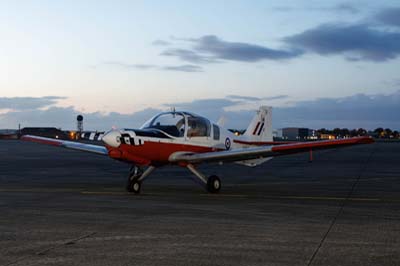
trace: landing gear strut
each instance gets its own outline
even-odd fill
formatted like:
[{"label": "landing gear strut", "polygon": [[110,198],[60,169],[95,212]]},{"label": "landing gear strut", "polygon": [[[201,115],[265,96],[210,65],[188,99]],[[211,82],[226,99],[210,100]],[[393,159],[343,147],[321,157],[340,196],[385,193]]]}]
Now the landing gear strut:
[{"label": "landing gear strut", "polygon": [[149,174],[156,168],[153,166],[149,166],[144,172],[141,167],[134,165],[133,165],[130,170],[126,188],[128,192],[132,192],[136,194],[140,193],[142,181],[147,177],[149,176]]},{"label": "landing gear strut", "polygon": [[217,193],[220,191],[221,187],[221,182],[218,176],[214,175],[211,176],[207,178],[195,168],[192,164],[188,164],[187,167],[198,179],[202,184],[203,185],[204,185],[208,192],[213,193]]},{"label": "landing gear strut", "polygon": [[[132,193],[139,194],[141,189],[142,182],[146,178],[153,172],[155,168],[154,166],[150,166],[145,170],[141,167],[134,165],[130,168],[128,180],[126,187],[127,191]],[[187,167],[198,179],[202,185],[206,188],[208,192],[213,193],[218,193],[221,188],[221,181],[218,176],[212,175],[207,178],[195,168],[192,164],[188,164]]]}]

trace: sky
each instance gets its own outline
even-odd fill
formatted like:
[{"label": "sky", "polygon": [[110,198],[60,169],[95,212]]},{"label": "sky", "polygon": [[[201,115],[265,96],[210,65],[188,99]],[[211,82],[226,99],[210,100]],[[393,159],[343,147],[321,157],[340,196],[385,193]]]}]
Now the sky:
[{"label": "sky", "polygon": [[400,129],[400,71],[400,5],[398,1],[174,1],[39,1],[12,1],[0,0],[0,128],[14,128],[28,126],[53,126],[74,130],[76,114],[84,114],[84,129],[104,130],[114,127],[138,127],[157,112],[168,110],[173,107],[199,113],[215,121],[224,115],[228,127],[246,128],[253,113],[261,105],[273,105],[273,128],[292,126],[316,128],[348,127],[373,129],[377,127]]}]

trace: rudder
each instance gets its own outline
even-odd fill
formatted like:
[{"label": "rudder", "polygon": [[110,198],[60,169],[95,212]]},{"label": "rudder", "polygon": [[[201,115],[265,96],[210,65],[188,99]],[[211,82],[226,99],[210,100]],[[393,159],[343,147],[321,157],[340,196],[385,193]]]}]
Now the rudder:
[{"label": "rudder", "polygon": [[272,122],[272,107],[268,106],[261,106],[252,120],[245,132],[243,136],[248,140],[258,142],[256,141],[268,142],[273,141]]}]

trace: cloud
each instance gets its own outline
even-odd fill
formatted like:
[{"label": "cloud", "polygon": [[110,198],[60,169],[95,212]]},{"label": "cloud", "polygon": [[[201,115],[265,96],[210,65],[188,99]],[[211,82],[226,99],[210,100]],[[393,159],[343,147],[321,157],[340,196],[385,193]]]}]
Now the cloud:
[{"label": "cloud", "polygon": [[277,100],[286,99],[290,97],[287,95],[277,95],[275,96],[268,97],[264,97],[261,99],[266,100]]},{"label": "cloud", "polygon": [[395,7],[393,8],[388,8],[384,9],[379,12],[378,13],[375,18],[380,22],[387,25],[392,26],[400,27],[400,7]]},{"label": "cloud", "polygon": [[368,95],[366,94],[358,94],[346,97],[338,98],[322,98],[314,100],[297,102],[291,107],[275,108],[274,113],[274,118],[280,121],[281,126],[289,126],[324,127],[350,127],[348,128],[363,127],[371,129],[379,126],[392,127],[398,129],[400,128],[400,120],[397,118],[400,111],[400,91],[398,91],[387,95],[383,94]]},{"label": "cloud", "polygon": [[199,52],[202,52],[211,55],[217,59],[247,62],[255,62],[263,60],[280,60],[293,58],[302,54],[299,50],[285,51],[287,50],[272,49],[262,46],[248,43],[238,42],[231,42],[225,41],[221,39],[214,35],[207,35],[200,38],[191,40],[194,42],[194,49]]},{"label": "cloud", "polygon": [[99,112],[87,113],[83,113],[78,111],[72,107],[51,107],[46,110],[39,110],[39,109],[28,111],[29,110],[13,111],[4,114],[0,114],[0,128],[17,128],[19,123],[23,127],[54,127],[71,130],[76,129],[76,117],[79,113],[84,116],[84,130],[108,130],[115,126],[119,128],[138,128],[149,118],[162,111],[163,110],[150,108],[131,114],[123,114],[116,112],[105,114]]},{"label": "cloud", "polygon": [[[283,45],[280,49],[247,42],[237,42],[227,41],[216,35],[204,35],[198,38],[180,38],[171,36],[169,41],[158,39],[152,42],[152,45],[165,47],[159,55],[167,57],[174,57],[184,62],[188,62],[193,65],[173,65],[161,66],[150,64],[127,64],[122,62],[112,61],[105,64],[115,65],[127,69],[148,69],[189,72],[200,72],[204,71],[198,64],[220,63],[229,61],[253,63],[268,60],[277,61],[294,59],[308,52],[315,53],[325,56],[332,55],[343,55],[349,61],[366,61],[381,62],[396,58],[400,53],[400,32],[388,30],[378,26],[400,26],[400,7],[382,9],[375,16],[366,18],[364,24],[343,24],[339,23],[323,24],[281,39]],[[344,2],[331,6],[314,6],[302,7],[281,6],[272,8],[277,11],[290,11],[303,10],[325,12],[345,12],[353,15],[360,12],[359,8],[352,4]],[[382,23],[377,26],[376,21]]]},{"label": "cloud", "polygon": [[400,87],[400,79],[394,79],[393,81],[393,85],[397,87]]},{"label": "cloud", "polygon": [[353,14],[359,13],[360,11],[358,8],[351,4],[347,3],[340,3],[334,6],[315,6],[317,5],[309,6],[304,6],[304,5],[300,7],[299,6],[293,7],[295,6],[277,6],[273,8],[273,11],[284,12],[304,11],[321,12],[335,12],[333,13],[343,12]]},{"label": "cloud", "polygon": [[258,97],[247,96],[237,95],[227,95],[226,98],[233,99],[241,100],[258,101],[262,99]]},{"label": "cloud", "polygon": [[[283,107],[275,106],[273,110],[273,127],[278,128],[295,126],[299,127],[320,128],[333,128],[338,127],[374,129],[378,127],[388,127],[399,130],[400,124],[398,117],[400,110],[400,90],[389,94],[358,94],[346,97],[336,98],[322,98],[313,100],[293,102],[290,107]],[[226,119],[226,127],[241,129],[246,128],[254,114],[254,111],[258,109],[260,102],[257,98],[242,96],[249,101],[251,107],[244,110],[239,110],[232,108],[241,104],[238,100],[241,96],[232,98],[229,96],[225,98],[203,99],[184,102],[166,104],[161,108],[149,108],[130,114],[122,114],[115,112],[107,114],[98,112],[90,113],[83,113],[84,119],[84,126],[86,130],[107,130],[114,126],[121,128],[138,128],[149,118],[162,111],[169,110],[169,107],[174,107],[178,110],[185,110],[205,116],[215,122],[223,115]],[[12,111],[0,115],[0,128],[16,128],[19,122],[23,127],[30,126],[43,126],[60,127],[64,129],[76,129],[76,115],[83,114],[71,107],[51,107],[46,110],[39,109]]]},{"label": "cloud", "polygon": [[400,53],[400,33],[375,29],[365,24],[348,25],[324,24],[295,35],[284,38],[285,42],[294,47],[302,49],[322,55],[331,55],[338,54],[345,55],[349,61],[359,61],[363,60],[368,61],[381,62],[396,58]]},{"label": "cloud", "polygon": [[[397,116],[400,112],[400,90],[389,94],[359,94],[338,98],[322,98],[313,100],[293,102],[291,106],[280,107],[276,105],[273,109],[273,122],[274,128],[290,127],[293,126],[315,128],[333,128],[338,127],[375,129],[377,127],[390,127],[394,129],[400,129],[400,121]],[[222,116],[226,117],[228,127],[233,128],[246,128],[256,109],[257,110],[260,104],[259,98],[255,97],[238,96],[233,98],[230,95],[225,98],[217,99],[209,99],[195,100],[191,102],[181,103],[174,106],[178,109],[188,110],[205,116],[216,122]],[[245,110],[239,110],[231,108],[240,104],[237,100],[243,98],[252,103],[252,107]],[[264,97],[260,99],[273,98],[274,97]],[[286,98],[286,94],[281,97]]]},{"label": "cloud", "polygon": [[218,62],[216,59],[209,56],[199,54],[191,50],[185,49],[169,49],[164,51],[159,55],[165,56],[176,57],[183,61],[185,61],[193,63],[214,63]]},{"label": "cloud", "polygon": [[332,8],[333,11],[340,11],[347,12],[351,14],[354,14],[359,13],[360,10],[353,5],[352,5],[348,3],[340,3]]},{"label": "cloud", "polygon": [[166,56],[176,57],[181,60],[193,63],[203,64],[208,63],[217,63],[223,61],[256,62],[264,60],[282,60],[294,58],[299,56],[303,53],[298,49],[287,50],[279,49],[273,49],[263,46],[249,43],[239,42],[231,42],[225,41],[214,35],[206,35],[199,38],[184,39],[180,39],[191,43],[192,45],[191,49],[171,48],[162,52],[161,55]]},{"label": "cloud", "polygon": [[65,97],[51,96],[47,96],[43,97],[9,97],[11,98],[5,97],[0,97],[0,110],[2,109],[21,110],[28,110],[37,109],[50,106],[57,103],[60,100],[65,99]]},{"label": "cloud", "polygon": [[157,68],[157,66],[156,65],[148,64],[130,64],[122,62],[116,61],[107,61],[109,62],[104,62],[105,66],[106,65],[116,66],[125,69],[135,69],[144,70]]},{"label": "cloud", "polygon": [[268,100],[272,101],[273,100],[277,100],[284,99],[290,97],[287,95],[279,95],[267,97],[257,97],[251,96],[233,95],[227,95],[226,98],[238,100],[251,101],[255,101]]},{"label": "cloud", "polygon": [[162,40],[159,39],[154,41],[153,40],[152,45],[157,46],[167,46],[171,44],[172,43]]},{"label": "cloud", "polygon": [[165,66],[161,68],[161,69],[169,71],[173,71],[188,72],[203,72],[203,70],[200,66],[194,65],[179,65],[177,66]]},{"label": "cloud", "polygon": [[169,71],[190,72],[201,72],[203,71],[201,67],[196,65],[170,65],[160,66],[148,64],[129,64],[122,62],[114,61],[110,61],[108,62],[104,62],[105,65],[109,65],[118,67],[123,69],[132,70],[152,70]]},{"label": "cloud", "polygon": [[194,100],[190,102],[186,102],[174,103],[166,104],[166,106],[173,107],[175,107],[178,111],[178,109],[185,110],[190,110],[203,112],[205,111],[212,112],[216,110],[214,109],[218,109],[220,110],[226,107],[234,106],[237,102],[227,98],[216,98],[214,99],[202,99]]},{"label": "cloud", "polygon": [[[46,110],[42,110],[38,109],[13,111],[0,115],[0,127],[2,128],[11,127],[16,128],[19,123],[22,127],[31,126],[42,126],[57,127],[61,127],[65,128],[67,125],[69,129],[73,121],[76,121],[76,111],[71,107],[64,108],[62,107],[51,107]],[[70,119],[71,123],[67,123]]]},{"label": "cloud", "polygon": [[235,99],[231,99],[227,98],[201,99],[187,102],[175,103],[168,104],[165,106],[171,107],[175,107],[176,110],[183,110],[191,112],[205,117],[209,119],[213,122],[217,122],[221,117],[224,117],[226,121],[226,126],[230,128],[246,128],[250,120],[255,113],[251,111],[245,111],[241,112],[235,111],[229,111],[230,108],[236,106],[241,103]]},{"label": "cloud", "polygon": [[281,12],[290,12],[298,10],[299,9],[291,6],[285,6],[281,5],[283,6],[276,6],[272,8],[273,11],[276,12],[274,11]]}]

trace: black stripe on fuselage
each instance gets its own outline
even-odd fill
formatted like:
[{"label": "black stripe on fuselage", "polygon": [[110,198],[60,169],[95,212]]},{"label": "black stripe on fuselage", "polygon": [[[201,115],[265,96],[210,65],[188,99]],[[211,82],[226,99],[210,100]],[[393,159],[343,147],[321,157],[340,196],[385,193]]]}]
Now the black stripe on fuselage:
[{"label": "black stripe on fuselage", "polygon": [[144,141],[139,138],[136,138],[136,142],[135,143],[135,138],[131,137],[129,134],[125,133],[126,134],[121,134],[120,140],[122,144],[125,144],[135,146],[139,146],[144,144]]},{"label": "black stripe on fuselage", "polygon": [[137,136],[146,137],[162,138],[166,138],[168,139],[172,138],[168,136],[162,132],[158,130],[150,129],[124,129],[127,131],[134,131]]}]

